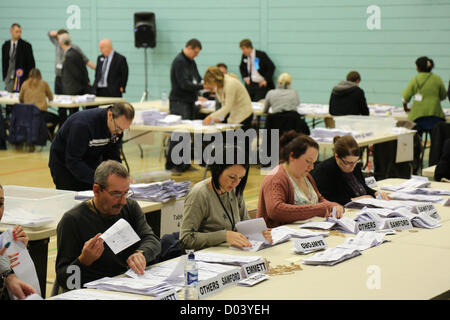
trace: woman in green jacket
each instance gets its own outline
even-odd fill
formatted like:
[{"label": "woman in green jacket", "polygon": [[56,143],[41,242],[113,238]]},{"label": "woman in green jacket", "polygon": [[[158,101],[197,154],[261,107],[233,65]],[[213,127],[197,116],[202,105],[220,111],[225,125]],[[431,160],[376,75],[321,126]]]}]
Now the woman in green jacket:
[{"label": "woman in green jacket", "polygon": [[[409,83],[406,89],[402,92],[403,100],[403,106],[408,115],[408,120],[416,122],[418,128],[419,134],[424,130],[431,130],[434,125],[440,121],[445,121],[445,116],[440,102],[446,98],[446,90],[441,77],[431,72],[434,66],[433,60],[426,57],[421,57],[416,60],[416,64],[418,73]],[[413,99],[412,109],[408,109],[407,104],[411,99],[412,97]]]}]

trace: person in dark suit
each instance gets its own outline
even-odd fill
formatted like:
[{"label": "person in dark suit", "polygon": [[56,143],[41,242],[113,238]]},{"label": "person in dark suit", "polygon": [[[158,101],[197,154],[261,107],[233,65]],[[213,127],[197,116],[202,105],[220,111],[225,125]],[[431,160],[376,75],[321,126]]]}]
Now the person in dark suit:
[{"label": "person in dark suit", "polygon": [[386,200],[391,199],[384,192],[374,190],[367,186],[361,170],[360,157],[360,148],[356,141],[353,137],[348,135],[341,137],[338,136],[334,138],[334,156],[322,162],[315,168],[311,174],[315,180],[320,193],[328,200],[344,205],[355,199],[370,197],[377,197],[379,192],[381,197]]},{"label": "person in dark suit", "polygon": [[97,96],[116,97],[121,97],[125,90],[128,78],[128,65],[125,57],[114,50],[110,39],[104,39],[99,42],[99,48],[102,54],[98,56],[97,62],[97,66],[95,74],[94,88],[95,88]]},{"label": "person in dark suit", "polygon": [[440,181],[443,179],[450,180],[450,138],[445,141],[442,154],[440,159],[436,167],[435,171],[434,178],[436,181]]},{"label": "person in dark suit", "polygon": [[360,73],[352,71],[347,74],[346,81],[342,81],[333,88],[330,98],[329,105],[329,111],[331,115],[369,115],[369,111],[364,92],[359,86],[361,79]]},{"label": "person in dark suit", "polygon": [[31,44],[21,39],[22,29],[20,25],[16,23],[13,23],[10,29],[11,36],[11,40],[5,41],[2,47],[2,74],[6,90],[10,92],[19,92],[22,84],[27,78],[31,69],[35,68],[35,61]]},{"label": "person in dark suit", "polygon": [[273,80],[273,76],[275,69],[275,65],[265,52],[253,48],[252,42],[248,39],[245,39],[240,42],[240,48],[242,52],[242,56],[240,66],[240,72],[252,101],[258,101],[265,98],[268,91],[275,88]]},{"label": "person in dark suit", "polygon": [[[66,33],[60,35],[58,39],[60,45],[64,52],[63,65],[61,77],[63,94],[68,95],[83,95],[89,93],[89,80],[87,68],[82,56],[79,52],[71,47],[72,42],[70,34]],[[67,113],[63,114],[60,114],[60,128],[67,118]],[[78,111],[78,108],[69,108],[70,115]]]}]

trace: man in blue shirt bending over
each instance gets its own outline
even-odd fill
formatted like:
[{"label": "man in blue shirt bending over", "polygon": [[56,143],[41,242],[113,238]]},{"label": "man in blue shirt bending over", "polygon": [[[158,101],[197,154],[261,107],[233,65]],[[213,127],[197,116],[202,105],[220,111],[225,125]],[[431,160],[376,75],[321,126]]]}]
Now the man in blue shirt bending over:
[{"label": "man in blue shirt bending over", "polygon": [[98,108],[82,111],[70,116],[58,131],[50,149],[49,166],[53,180],[57,189],[78,191],[89,190],[93,187],[94,173],[97,167],[102,161],[111,160],[115,160],[121,162],[120,154],[120,150],[122,142],[123,131],[129,128],[133,120],[135,112],[131,104],[127,103],[117,103],[107,108]]}]

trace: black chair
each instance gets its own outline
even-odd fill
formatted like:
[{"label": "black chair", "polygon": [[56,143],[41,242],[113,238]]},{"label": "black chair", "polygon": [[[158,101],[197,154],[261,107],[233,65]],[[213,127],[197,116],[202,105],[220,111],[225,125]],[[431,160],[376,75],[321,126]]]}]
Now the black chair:
[{"label": "black chair", "polygon": [[45,146],[48,136],[48,132],[43,113],[33,104],[15,104],[12,109],[10,124],[8,141],[12,144],[26,143],[30,145],[34,145]]},{"label": "black chair", "polygon": [[431,132],[431,142],[429,157],[429,166],[436,165],[439,161],[441,157],[445,141],[450,138],[450,124],[442,121],[435,125]]},{"label": "black chair", "polygon": [[[279,138],[286,132],[293,130],[297,132],[307,134],[305,135],[310,135],[310,130],[302,115],[295,111],[284,111],[286,112],[274,113],[267,115],[265,128],[267,129],[267,139],[266,144],[262,144],[266,146],[268,152],[270,152],[272,143],[271,138],[271,130],[279,130]],[[266,153],[268,156],[270,154]]]}]

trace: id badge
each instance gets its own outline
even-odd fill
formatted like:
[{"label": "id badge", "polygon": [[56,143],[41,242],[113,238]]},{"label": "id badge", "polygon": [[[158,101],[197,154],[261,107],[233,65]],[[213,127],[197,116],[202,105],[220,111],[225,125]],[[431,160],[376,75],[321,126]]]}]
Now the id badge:
[{"label": "id badge", "polygon": [[57,69],[62,69],[63,67],[64,66],[60,63],[56,64],[56,66]]},{"label": "id badge", "polygon": [[421,94],[417,93],[414,97],[414,100],[417,101],[422,101],[423,97]]}]

